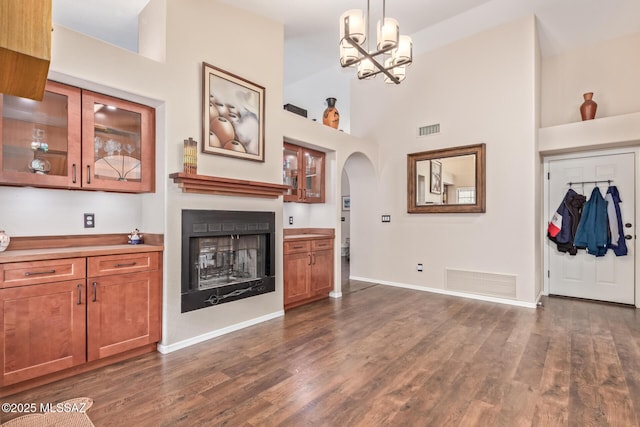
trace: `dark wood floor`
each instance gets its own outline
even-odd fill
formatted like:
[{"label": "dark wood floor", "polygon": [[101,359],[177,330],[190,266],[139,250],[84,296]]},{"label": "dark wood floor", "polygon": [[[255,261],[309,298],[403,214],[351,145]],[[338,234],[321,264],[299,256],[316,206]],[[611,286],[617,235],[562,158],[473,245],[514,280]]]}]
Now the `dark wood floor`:
[{"label": "dark wood floor", "polygon": [[353,282],[347,285],[343,298],[324,300],[290,310],[285,316],[166,355],[151,354],[9,397],[6,402],[56,402],[83,395],[96,400],[88,414],[97,426],[188,426],[211,425],[250,426],[637,426],[640,419],[640,311],[630,308],[558,298],[545,298],[543,308],[529,309],[390,287]]}]

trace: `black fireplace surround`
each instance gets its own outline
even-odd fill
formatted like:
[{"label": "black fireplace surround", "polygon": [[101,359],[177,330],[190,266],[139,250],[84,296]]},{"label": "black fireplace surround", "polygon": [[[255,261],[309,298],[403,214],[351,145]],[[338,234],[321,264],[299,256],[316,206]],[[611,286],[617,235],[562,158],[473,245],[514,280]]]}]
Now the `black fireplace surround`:
[{"label": "black fireplace surround", "polygon": [[191,311],[275,291],[275,212],[245,211],[198,210],[182,210],[182,232],[181,313]]}]

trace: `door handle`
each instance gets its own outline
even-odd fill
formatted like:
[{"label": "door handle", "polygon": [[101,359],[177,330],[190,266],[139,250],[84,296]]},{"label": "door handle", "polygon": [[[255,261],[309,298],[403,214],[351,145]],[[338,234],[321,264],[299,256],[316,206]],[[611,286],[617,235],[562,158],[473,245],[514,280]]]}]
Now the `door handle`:
[{"label": "door handle", "polygon": [[81,305],[82,303],[82,285],[80,284],[77,285],[78,293],[78,300],[77,305]]},{"label": "door handle", "polygon": [[87,165],[87,184],[91,184],[91,170],[90,165]]},{"label": "door handle", "polygon": [[627,240],[631,240],[633,237],[630,235],[626,235],[623,237]]},{"label": "door handle", "polygon": [[97,300],[97,282],[94,282],[92,283],[93,287],[93,302],[96,302]]},{"label": "door handle", "polygon": [[75,162],[72,166],[72,182],[75,184],[77,181],[76,165]]}]

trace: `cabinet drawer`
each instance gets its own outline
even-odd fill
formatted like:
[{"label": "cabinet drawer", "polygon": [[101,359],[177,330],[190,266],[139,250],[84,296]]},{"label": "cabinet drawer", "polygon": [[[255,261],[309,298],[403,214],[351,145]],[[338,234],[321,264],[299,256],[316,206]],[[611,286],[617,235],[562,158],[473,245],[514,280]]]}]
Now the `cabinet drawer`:
[{"label": "cabinet drawer", "polygon": [[0,288],[4,288],[37,284],[79,279],[84,279],[86,271],[85,258],[69,258],[64,259],[40,261],[22,262],[0,264]]},{"label": "cabinet drawer", "polygon": [[320,250],[333,249],[334,241],[333,239],[323,239],[321,240],[315,240],[311,241],[312,251]]},{"label": "cabinet drawer", "polygon": [[139,253],[90,257],[87,258],[88,277],[104,276],[109,275],[142,271],[157,270],[159,265],[159,252],[148,252],[146,253]]},{"label": "cabinet drawer", "polygon": [[284,254],[304,252],[308,252],[311,246],[309,241],[291,241],[289,242],[284,242]]}]

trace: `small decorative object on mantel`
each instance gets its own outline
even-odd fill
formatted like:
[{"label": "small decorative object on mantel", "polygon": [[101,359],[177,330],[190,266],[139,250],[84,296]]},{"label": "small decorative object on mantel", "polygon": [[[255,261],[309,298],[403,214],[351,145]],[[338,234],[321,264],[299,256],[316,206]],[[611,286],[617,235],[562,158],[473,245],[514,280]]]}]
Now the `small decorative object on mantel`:
[{"label": "small decorative object on mantel", "polygon": [[336,98],[331,97],[326,99],[327,107],[324,111],[323,116],[323,124],[331,127],[338,130],[340,116],[338,111],[335,106],[336,102]]},{"label": "small decorative object on mantel", "polygon": [[580,107],[580,111],[581,115],[583,121],[587,120],[591,120],[595,118],[597,107],[597,103],[592,100],[593,92],[588,92],[583,94],[584,101]]},{"label": "small decorative object on mantel", "polygon": [[5,230],[0,230],[0,252],[2,252],[7,249],[8,246],[10,242],[10,236],[6,234]]},{"label": "small decorative object on mantel", "polygon": [[197,142],[190,137],[188,140],[184,140],[183,161],[184,168],[184,172],[188,174],[197,174]]},{"label": "small decorative object on mantel", "polygon": [[143,243],[143,235],[141,234],[140,233],[138,229],[135,229],[132,233],[128,235],[128,243],[131,244],[139,244]]}]

